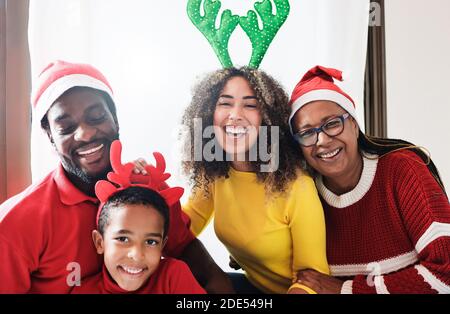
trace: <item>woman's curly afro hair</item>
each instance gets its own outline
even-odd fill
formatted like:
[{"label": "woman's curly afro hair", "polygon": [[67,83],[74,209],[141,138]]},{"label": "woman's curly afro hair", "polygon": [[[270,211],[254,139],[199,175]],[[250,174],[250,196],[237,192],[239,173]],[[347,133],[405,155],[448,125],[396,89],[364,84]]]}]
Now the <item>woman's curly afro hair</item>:
[{"label": "woman's curly afro hair", "polygon": [[[213,118],[217,101],[223,88],[230,79],[236,77],[243,77],[248,81],[256,96],[262,116],[262,126],[268,126],[268,153],[278,150],[278,168],[271,172],[256,171],[263,165],[268,163],[261,161],[258,156],[257,161],[250,161],[257,175],[258,180],[264,184],[267,192],[284,192],[288,183],[297,178],[297,172],[305,163],[301,152],[290,133],[288,122],[290,111],[288,95],[277,81],[267,74],[260,70],[243,67],[241,68],[228,68],[215,71],[209,74],[194,87],[192,101],[186,109],[182,119],[183,128],[187,131],[182,136],[184,146],[183,171],[187,175],[194,190],[201,189],[207,192],[210,184],[217,178],[227,178],[231,162],[224,159],[208,161],[202,156],[201,160],[194,160],[194,134],[194,120],[201,121],[202,131],[195,134],[203,134],[205,128],[213,125]],[[279,131],[279,142],[271,143],[271,126],[277,126]],[[201,153],[205,146],[211,139],[201,137]]]}]

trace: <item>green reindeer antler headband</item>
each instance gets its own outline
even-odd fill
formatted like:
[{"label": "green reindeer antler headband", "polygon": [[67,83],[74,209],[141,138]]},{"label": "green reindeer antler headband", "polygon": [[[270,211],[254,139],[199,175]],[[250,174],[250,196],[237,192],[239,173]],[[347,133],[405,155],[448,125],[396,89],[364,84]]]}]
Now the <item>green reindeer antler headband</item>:
[{"label": "green reindeer antler headband", "polygon": [[262,2],[257,2],[254,6],[263,23],[263,29],[259,28],[256,13],[250,9],[245,17],[234,15],[227,9],[222,14],[219,28],[215,27],[216,20],[221,6],[220,0],[204,0],[204,17],[200,13],[201,4],[202,0],[188,0],[187,11],[188,15],[192,22],[203,34],[211,45],[224,68],[228,68],[233,66],[228,50],[228,43],[232,33],[236,28],[239,23],[252,43],[252,55],[248,66],[252,68],[258,68],[272,41],[276,34],[288,17],[290,9],[289,0],[273,0],[276,7],[276,15],[272,14],[272,2],[269,0],[262,0]]}]

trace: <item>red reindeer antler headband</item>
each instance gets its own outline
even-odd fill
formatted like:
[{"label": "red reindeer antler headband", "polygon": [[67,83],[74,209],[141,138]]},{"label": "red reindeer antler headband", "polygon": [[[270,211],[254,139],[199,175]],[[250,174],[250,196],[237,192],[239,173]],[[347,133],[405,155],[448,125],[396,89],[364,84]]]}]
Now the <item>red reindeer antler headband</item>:
[{"label": "red reindeer antler headband", "polygon": [[164,183],[171,175],[165,172],[166,164],[163,155],[157,152],[153,153],[156,163],[156,167],[148,164],[145,169],[149,175],[144,176],[142,175],[138,176],[133,174],[134,164],[130,162],[123,165],[121,159],[122,146],[120,140],[116,140],[111,144],[110,155],[110,159],[113,172],[109,172],[107,176],[109,181],[103,180],[98,181],[95,186],[95,192],[101,203],[97,215],[97,224],[102,209],[104,205],[112,196],[118,192],[133,186],[141,187],[153,190],[162,196],[169,207],[178,202],[185,190],[180,187],[167,188]]}]

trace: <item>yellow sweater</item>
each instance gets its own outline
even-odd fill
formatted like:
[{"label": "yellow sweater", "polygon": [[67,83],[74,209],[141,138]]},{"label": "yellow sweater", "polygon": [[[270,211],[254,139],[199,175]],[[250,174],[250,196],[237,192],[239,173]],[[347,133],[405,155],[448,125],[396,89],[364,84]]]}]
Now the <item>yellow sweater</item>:
[{"label": "yellow sweater", "polygon": [[191,230],[197,235],[204,229],[214,215],[214,224],[216,235],[243,269],[251,283],[264,292],[269,293],[286,293],[291,286],[293,278],[298,270],[309,268],[329,275],[329,271],[326,256],[326,246],[325,227],[323,211],[314,182],[310,177],[302,174],[294,181],[290,185],[286,193],[274,198],[267,198],[264,189],[264,185],[258,182],[255,173],[237,171],[230,168],[229,179],[217,179],[210,188],[210,195],[206,196],[201,192],[191,196],[188,202],[182,209],[189,215],[191,222]]}]

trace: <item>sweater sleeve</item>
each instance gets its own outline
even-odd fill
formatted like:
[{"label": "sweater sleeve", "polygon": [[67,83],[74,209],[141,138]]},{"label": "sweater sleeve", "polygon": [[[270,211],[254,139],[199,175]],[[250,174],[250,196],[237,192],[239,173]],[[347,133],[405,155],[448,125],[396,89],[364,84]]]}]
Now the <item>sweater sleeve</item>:
[{"label": "sweater sleeve", "polygon": [[294,183],[289,206],[290,229],[292,238],[293,248],[292,256],[293,256],[292,268],[293,280],[299,270],[308,269],[312,269],[325,274],[329,274],[329,270],[326,255],[326,232],[324,214],[322,206],[313,180],[308,176],[300,175],[296,182]]},{"label": "sweater sleeve", "polygon": [[450,207],[448,199],[428,169],[418,157],[413,152],[403,152],[392,164],[391,170],[393,176],[392,183],[395,194],[399,212],[402,218],[405,229],[416,250],[418,262],[397,272],[381,275],[376,275],[370,278],[363,276],[356,276],[352,282],[346,282],[347,289],[354,293],[450,293]]},{"label": "sweater sleeve", "polygon": [[191,195],[187,203],[183,207],[183,211],[189,216],[191,223],[190,227],[195,236],[198,236],[209,223],[213,215],[214,211],[213,188],[212,186],[207,195],[201,191],[198,190]]}]

